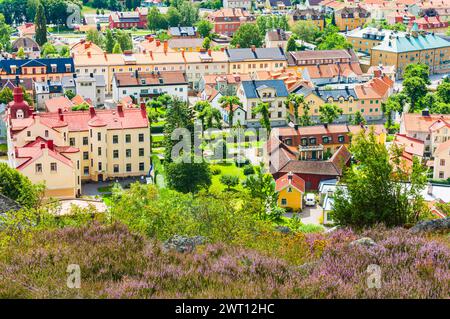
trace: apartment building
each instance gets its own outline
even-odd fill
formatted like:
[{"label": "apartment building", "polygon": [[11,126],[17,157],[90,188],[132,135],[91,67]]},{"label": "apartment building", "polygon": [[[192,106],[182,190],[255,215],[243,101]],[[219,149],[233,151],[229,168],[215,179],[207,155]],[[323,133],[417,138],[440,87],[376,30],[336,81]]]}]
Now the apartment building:
[{"label": "apartment building", "polygon": [[8,59],[0,60],[0,77],[3,79],[16,79],[17,76],[21,80],[30,79],[34,82],[46,82],[49,80],[52,82],[59,82],[63,76],[72,75],[75,71],[73,58],[44,58],[42,59]]},{"label": "apartment building", "polygon": [[372,27],[368,27],[364,28],[359,28],[346,32],[345,36],[349,42],[353,45],[353,49],[356,51],[362,52],[367,54],[371,54],[371,49],[376,46],[380,45],[384,41],[389,38],[390,35],[404,36],[407,33],[383,29],[380,29]]},{"label": "apartment building", "polygon": [[229,62],[229,67],[230,73],[240,73],[255,74],[259,71],[282,71],[287,65],[287,60],[283,48],[257,48],[253,46],[250,48],[226,49],[225,52]]},{"label": "apartment building", "polygon": [[145,29],[147,26],[147,18],[148,8],[137,8],[136,11],[124,12],[111,12],[109,16],[109,28],[112,29],[116,28],[119,29],[129,29],[136,28]]},{"label": "apartment building", "polygon": [[14,91],[14,100],[7,107],[8,147],[8,156],[10,165],[25,174],[34,183],[45,182],[47,197],[70,198],[81,194],[81,181],[100,181],[131,176],[145,176],[150,166],[150,134],[145,105],[140,108],[128,109],[118,105],[117,109],[105,110],[96,110],[92,107],[87,111],[64,111],[60,109],[56,113],[43,112],[36,115],[23,99],[23,94],[17,87]]},{"label": "apartment building", "polygon": [[275,30],[270,30],[266,33],[265,38],[265,47],[268,48],[281,48],[286,49],[286,46],[289,39],[292,34],[292,32],[287,31],[280,29],[273,29]]},{"label": "apartment building", "polygon": [[64,92],[71,91],[75,94],[80,96],[90,104],[96,107],[104,105],[105,101],[106,90],[106,86],[105,77],[102,75],[95,75],[92,73],[88,76],[78,76],[75,74],[71,77],[63,77],[62,84]]},{"label": "apartment building", "polygon": [[113,77],[113,87],[112,94],[114,101],[119,101],[126,96],[130,96],[137,103],[145,102],[162,94],[168,94],[173,97],[176,97],[183,101],[188,101],[188,82],[185,73],[181,71],[164,71],[140,72],[136,70],[135,72],[115,73]]},{"label": "apartment building", "polygon": [[302,9],[296,9],[291,11],[289,15],[292,23],[294,23],[300,21],[308,21],[315,25],[316,26],[321,30],[323,30],[325,22],[325,14],[319,10],[309,7],[308,8]]},{"label": "apartment building", "polygon": [[336,24],[340,31],[346,31],[355,29],[359,27],[363,27],[369,20],[370,16],[370,12],[363,8],[359,7],[344,7],[344,8],[336,10],[334,13]]},{"label": "apartment building", "polygon": [[52,82],[48,81],[46,82],[34,82],[34,93],[36,109],[39,110],[43,110],[45,106],[45,102],[50,99],[64,95],[63,88],[61,82]]},{"label": "apartment building", "polygon": [[350,83],[363,82],[364,78],[359,62],[339,63],[334,64],[327,64],[309,65],[304,67],[302,74],[302,78],[305,80],[310,81],[316,85],[321,85],[341,83]]},{"label": "apartment building", "polygon": [[224,0],[223,3],[223,7],[226,8],[238,8],[243,9],[250,10],[252,5],[252,1],[250,0]]},{"label": "apartment building", "polygon": [[430,70],[430,74],[450,72],[450,42],[440,37],[433,33],[419,32],[417,25],[410,32],[404,35],[398,34],[392,34],[379,45],[372,47],[371,62],[371,66],[384,65],[394,65],[397,71],[396,79],[402,79],[406,66],[412,63],[423,63],[428,65]]},{"label": "apartment building", "polygon": [[286,121],[288,113],[285,106],[285,102],[289,94],[283,81],[281,80],[253,80],[249,81],[242,81],[237,91],[237,95],[240,99],[243,105],[242,106],[246,113],[246,122],[240,124],[244,124],[250,127],[260,127],[260,122],[261,114],[254,114],[252,111],[260,102],[269,103],[270,107],[269,109],[270,113],[269,115],[271,124],[272,127],[286,125]]},{"label": "apartment building", "polygon": [[204,38],[195,38],[183,37],[172,39],[167,40],[162,42],[158,39],[154,39],[151,35],[143,41],[137,45],[138,51],[140,53],[146,53],[151,51],[155,53],[156,52],[162,52],[166,51],[173,52],[179,52],[183,50],[188,52],[193,51],[200,52],[203,48]]},{"label": "apartment building", "polygon": [[424,142],[425,149],[424,152],[424,157],[432,158],[439,144],[443,143],[450,139],[450,115],[434,114],[430,114],[428,110],[423,110],[421,114],[413,113],[403,113],[401,118],[400,127],[400,134],[406,135],[406,136],[418,139]]},{"label": "apartment building", "polygon": [[431,32],[445,33],[447,30],[449,26],[449,22],[448,21],[440,20],[442,19],[438,16],[426,16],[425,14],[425,16],[414,20],[409,22],[409,28],[413,28],[415,23],[416,25],[417,23],[417,28],[420,30]]},{"label": "apartment building", "polygon": [[450,139],[445,142],[438,145],[436,149],[434,154],[433,171],[433,179],[450,179]]},{"label": "apartment building", "polygon": [[[319,121],[320,107],[326,103],[335,104],[343,110],[343,114],[335,121],[340,122],[345,122],[358,111],[368,120],[377,120],[383,118],[383,113],[381,105],[392,92],[394,82],[388,76],[379,76],[365,83],[351,87],[347,85],[329,89],[325,87],[318,87],[312,88],[306,85],[301,85],[294,88],[290,93],[301,94],[305,97],[305,102],[310,108],[309,113],[314,121]],[[304,114],[304,110],[301,106],[298,110],[300,116]],[[294,110],[290,106],[290,111],[292,118]]]},{"label": "apartment building", "polygon": [[208,15],[206,19],[211,22],[214,26],[213,32],[220,34],[228,36],[232,36],[242,24],[248,23],[252,23],[256,22],[256,18],[252,15],[246,10],[238,8],[225,8],[218,10],[216,10]]}]

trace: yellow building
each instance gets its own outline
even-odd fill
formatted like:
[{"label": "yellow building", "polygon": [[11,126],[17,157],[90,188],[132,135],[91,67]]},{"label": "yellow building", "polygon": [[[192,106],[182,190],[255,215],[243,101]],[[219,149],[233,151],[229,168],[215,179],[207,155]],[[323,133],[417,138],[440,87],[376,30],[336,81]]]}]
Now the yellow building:
[{"label": "yellow building", "polygon": [[278,193],[278,206],[296,212],[301,211],[303,207],[303,195],[305,191],[305,181],[300,177],[289,172],[289,173],[284,175],[280,177],[276,180],[276,190]]},{"label": "yellow building", "polygon": [[61,111],[54,113],[44,113],[34,114],[27,103],[23,101],[23,95],[20,89],[14,89],[14,101],[9,104],[7,109],[8,149],[14,150],[8,153],[10,165],[18,169],[35,183],[46,182],[46,197],[72,198],[81,194],[81,181],[99,181],[134,176],[146,176],[150,167],[150,134],[145,106],[140,108],[126,109],[119,105],[117,109],[95,110],[92,106],[89,111]]},{"label": "yellow building", "polygon": [[403,36],[393,35],[388,38],[379,45],[372,48],[371,59],[371,66],[378,66],[379,64],[386,65],[394,65],[397,71],[397,79],[403,78],[404,71],[407,65],[414,63],[423,63],[429,66],[430,74],[441,73],[446,73],[450,72],[450,42],[434,34],[423,32],[414,31]]},{"label": "yellow building", "polygon": [[310,8],[305,8],[307,9],[297,9],[290,13],[290,16],[289,14],[291,24],[294,24],[299,21],[307,21],[312,24],[316,26],[321,30],[324,28],[325,14],[321,12],[318,10]]},{"label": "yellow building", "polygon": [[256,72],[261,71],[282,71],[287,65],[287,60],[283,49],[278,47],[276,48],[255,48],[253,45],[251,48],[233,49],[226,49],[225,52],[228,58],[229,64],[229,71],[233,74],[240,73],[256,75]]},{"label": "yellow building", "polygon": [[335,11],[334,14],[336,25],[340,31],[347,31],[355,29],[359,27],[363,27],[368,21],[370,17],[370,12],[360,7],[345,7]]},{"label": "yellow building", "polygon": [[349,42],[353,45],[353,49],[356,51],[363,52],[367,54],[371,54],[371,49],[374,47],[379,45],[392,34],[394,33],[394,31],[382,29],[382,30],[372,27],[368,27],[363,29],[355,29],[350,31],[345,34],[345,36]]}]

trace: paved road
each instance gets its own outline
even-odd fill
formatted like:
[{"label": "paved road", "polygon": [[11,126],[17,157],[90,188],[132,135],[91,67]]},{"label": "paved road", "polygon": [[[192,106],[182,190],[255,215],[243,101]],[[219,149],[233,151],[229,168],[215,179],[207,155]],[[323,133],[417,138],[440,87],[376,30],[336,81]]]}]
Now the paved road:
[{"label": "paved road", "polygon": [[[306,224],[311,224],[320,225],[320,221],[322,217],[322,209],[320,206],[316,205],[317,206],[311,207],[305,206],[302,212],[298,215],[303,223]],[[291,213],[287,213],[283,216],[290,218],[298,214]]]}]

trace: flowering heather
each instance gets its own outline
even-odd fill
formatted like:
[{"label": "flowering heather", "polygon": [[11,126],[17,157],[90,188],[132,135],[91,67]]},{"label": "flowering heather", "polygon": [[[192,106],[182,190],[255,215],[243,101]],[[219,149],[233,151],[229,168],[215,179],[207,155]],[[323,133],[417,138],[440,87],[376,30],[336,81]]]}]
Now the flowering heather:
[{"label": "flowering heather", "polygon": [[[163,249],[161,242],[133,234],[123,224],[101,225],[96,223],[89,226],[33,233],[30,240],[11,244],[0,252],[0,298],[215,298],[445,298],[449,296],[450,268],[450,252],[448,238],[413,234],[404,229],[386,229],[379,227],[356,234],[349,229],[335,231],[329,234],[308,234],[304,235],[274,234],[275,244],[268,243],[269,237],[257,238],[252,241],[265,241],[265,245],[234,245],[219,243],[198,246],[193,253],[180,253]],[[81,269],[81,289],[69,289],[66,285],[68,264],[79,264]],[[368,274],[366,270],[371,263],[381,266],[381,288],[368,288],[366,281]],[[283,239],[286,245],[297,244],[303,252],[301,261],[282,255],[293,251],[278,248]],[[354,240],[363,236],[373,238],[377,244],[371,247],[362,245],[349,245]]]}]

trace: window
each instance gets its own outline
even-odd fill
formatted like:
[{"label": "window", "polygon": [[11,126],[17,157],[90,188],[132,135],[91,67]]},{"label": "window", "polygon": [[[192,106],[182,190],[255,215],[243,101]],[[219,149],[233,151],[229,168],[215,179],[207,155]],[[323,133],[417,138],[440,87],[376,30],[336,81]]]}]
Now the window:
[{"label": "window", "polygon": [[443,179],[444,177],[444,173],[445,172],[441,171],[439,173],[439,178]]},{"label": "window", "polygon": [[139,148],[139,156],[144,156],[144,148]]},{"label": "window", "polygon": [[89,175],[89,168],[90,167],[86,166],[83,168],[83,172],[85,176]]},{"label": "window", "polygon": [[144,171],[145,169],[145,163],[141,162],[139,164],[139,169],[140,171]]},{"label": "window", "polygon": [[69,138],[69,142],[70,146],[75,146],[75,138]]},{"label": "window", "polygon": [[288,187],[287,192],[290,193],[292,192],[292,188],[290,187]]},{"label": "window", "polygon": [[126,143],[131,143],[131,135],[130,134],[126,134],[125,139]]},{"label": "window", "polygon": [[307,146],[308,142],[307,144],[307,138],[302,138],[301,141],[301,145],[303,146]]},{"label": "window", "polygon": [[126,170],[127,172],[131,172],[132,168],[131,164],[129,163],[127,164],[126,165]]},{"label": "window", "polygon": [[98,141],[101,141],[101,133],[99,132],[98,131],[97,136]]},{"label": "window", "polygon": [[27,137],[31,137],[31,131],[27,131]]},{"label": "window", "polygon": [[119,165],[117,164],[116,163],[113,167],[114,174],[115,173],[119,173]]},{"label": "window", "polygon": [[49,131],[47,130],[45,130],[44,134],[47,139],[49,136]]},{"label": "window", "polygon": [[316,143],[316,138],[310,138],[309,141],[311,145],[315,145]]},{"label": "window", "polygon": [[35,169],[36,173],[42,173],[42,164],[38,163],[35,165]]},{"label": "window", "polygon": [[88,160],[89,158],[89,152],[83,152],[83,160]]},{"label": "window", "polygon": [[131,157],[131,149],[126,149],[126,156],[127,158]]},{"label": "window", "polygon": [[113,135],[113,144],[118,144],[118,135]]},{"label": "window", "polygon": [[327,143],[329,143],[329,137],[325,136],[322,137],[322,142],[326,144]]},{"label": "window", "polygon": [[102,169],[102,162],[99,162],[98,165],[98,170],[101,171]]},{"label": "window", "polygon": [[115,159],[119,158],[119,150],[113,150],[113,158],[117,158]]},{"label": "window", "polygon": [[139,141],[140,142],[144,142],[144,135],[145,134],[141,133],[138,135]]},{"label": "window", "polygon": [[53,163],[55,162],[51,163],[50,164],[50,168],[51,172],[56,172],[57,170],[57,163]]},{"label": "window", "polygon": [[343,143],[345,141],[345,137],[343,135],[339,135],[338,137],[338,141],[339,143]]},{"label": "window", "polygon": [[88,145],[88,137],[83,137],[83,145]]},{"label": "window", "polygon": [[445,159],[441,159],[440,162],[440,166],[445,166]]},{"label": "window", "polygon": [[282,198],[281,200],[281,204],[282,206],[286,206],[287,204],[287,199],[286,198]]},{"label": "window", "polygon": [[98,156],[101,156],[102,154],[102,152],[101,147],[98,147]]}]

